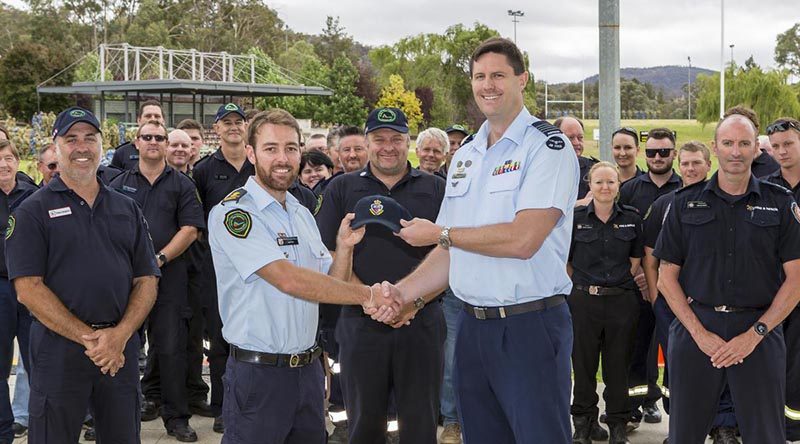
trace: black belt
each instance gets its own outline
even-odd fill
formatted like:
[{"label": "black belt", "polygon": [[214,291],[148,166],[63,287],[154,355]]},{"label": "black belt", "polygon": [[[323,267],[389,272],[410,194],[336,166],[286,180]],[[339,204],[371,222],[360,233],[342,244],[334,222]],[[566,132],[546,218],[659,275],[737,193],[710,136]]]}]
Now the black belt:
[{"label": "black belt", "polygon": [[258,364],[280,367],[289,367],[293,368],[306,366],[314,362],[322,354],[322,348],[316,345],[307,351],[295,354],[276,354],[245,350],[231,344],[230,349],[230,355],[238,361],[247,363]]},{"label": "black belt", "polygon": [[606,295],[620,295],[634,290],[632,290],[616,287],[605,287],[594,285],[585,286],[583,285],[573,285],[577,289],[586,292],[591,295],[601,296]]},{"label": "black belt", "polygon": [[699,302],[691,298],[688,298],[688,303],[696,305],[707,309],[711,309],[717,312],[729,313],[746,312],[751,312],[764,311],[768,308],[738,307],[730,306],[726,305],[714,306],[702,303]]},{"label": "black belt", "polygon": [[118,324],[115,322],[104,322],[92,323],[86,322],[86,324],[92,328],[94,330],[99,330],[103,329],[112,328],[116,326]]},{"label": "black belt", "polygon": [[565,302],[566,299],[564,295],[556,295],[534,301],[518,304],[496,307],[479,307],[464,303],[464,308],[465,312],[477,319],[483,320],[488,319],[500,319],[519,314],[544,310],[557,306]]}]

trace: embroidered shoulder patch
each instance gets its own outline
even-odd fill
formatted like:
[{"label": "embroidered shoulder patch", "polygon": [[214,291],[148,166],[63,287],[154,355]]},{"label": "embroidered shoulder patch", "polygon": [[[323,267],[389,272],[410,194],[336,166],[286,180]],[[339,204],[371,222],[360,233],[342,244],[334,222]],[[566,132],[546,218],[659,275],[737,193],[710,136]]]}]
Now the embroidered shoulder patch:
[{"label": "embroidered shoulder patch", "polygon": [[15,219],[13,215],[11,215],[10,217],[9,215],[8,223],[5,235],[5,239],[8,240],[12,235],[14,231],[15,227]]},{"label": "embroidered shoulder patch", "polygon": [[225,214],[224,223],[226,230],[233,236],[237,238],[243,239],[248,236],[252,226],[252,220],[249,213],[240,209],[233,209]]},{"label": "embroidered shoulder patch", "polygon": [[238,203],[241,198],[242,197],[247,194],[247,191],[243,188],[238,188],[230,193],[225,197],[223,198],[222,202],[234,202]]}]

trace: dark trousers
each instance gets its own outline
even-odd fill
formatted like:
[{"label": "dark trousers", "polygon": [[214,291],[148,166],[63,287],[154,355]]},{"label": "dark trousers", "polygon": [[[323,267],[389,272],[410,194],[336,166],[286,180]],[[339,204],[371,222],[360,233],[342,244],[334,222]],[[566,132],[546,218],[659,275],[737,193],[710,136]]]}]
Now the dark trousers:
[{"label": "dark trousers", "polygon": [[606,385],[603,395],[606,402],[607,423],[626,423],[632,414],[628,400],[628,385],[627,376],[634,344],[639,307],[635,293],[631,290],[619,295],[594,296],[574,288],[568,300],[572,318],[574,337],[572,353],[574,376],[573,399],[571,414],[576,417],[585,416],[597,419],[599,413],[596,376],[602,352],[602,376]]},{"label": "dark trousers", "polygon": [[327,438],[324,415],[324,378],[321,364],[317,361],[307,366],[298,368],[277,367],[239,362],[229,356],[224,377],[225,402],[223,409],[223,421],[225,425],[225,432],[222,439],[222,444],[324,444]]},{"label": "dark trousers", "polygon": [[[329,402],[328,411],[332,413],[340,413],[345,412],[345,404],[341,381],[339,350],[339,346],[335,338],[335,327],[339,316],[340,306],[328,304],[320,304],[320,323],[319,342],[323,349],[331,367],[331,372]],[[342,422],[344,421],[334,421],[334,423]]]},{"label": "dark trousers", "polygon": [[[708,356],[702,352],[682,324],[676,319],[671,325],[668,351],[671,373],[669,432],[670,441],[685,444],[703,444],[718,411],[720,397],[727,382],[729,386],[736,411],[743,442],[765,444],[785,444],[784,408],[786,389],[786,350],[782,327],[778,326],[763,339],[742,363],[723,369],[713,367]],[[716,312],[712,309],[692,304],[692,309],[705,328],[727,341],[750,329],[764,311],[729,313]]]},{"label": "dark trousers", "polygon": [[628,377],[629,391],[629,399],[633,413],[642,406],[654,405],[661,396],[661,392],[658,386],[658,363],[657,342],[654,336],[656,325],[653,309],[649,301],[644,301],[638,288],[635,292],[638,298],[639,312],[634,348]]},{"label": "dark trousers", "polygon": [[190,417],[186,387],[186,357],[189,311],[187,299],[188,288],[186,262],[182,259],[177,259],[162,267],[157,299],[155,304],[149,315],[147,326],[147,333],[150,343],[147,366],[142,381],[142,390],[146,399],[160,402],[162,419],[167,427],[172,420],[186,420]]},{"label": "dark trousers", "polygon": [[14,338],[17,337],[22,357],[22,363],[28,372],[30,371],[28,353],[29,336],[31,321],[31,317],[26,307],[18,302],[16,293],[10,281],[5,278],[0,278],[0,443],[10,442],[14,439],[12,428],[14,417],[11,405],[8,381],[14,356]]},{"label": "dark trousers", "polygon": [[204,353],[203,344],[205,325],[205,312],[203,308],[202,293],[205,279],[202,273],[198,271],[194,271],[190,269],[188,276],[188,304],[191,311],[191,317],[189,321],[189,326],[187,344],[187,369],[186,386],[189,403],[207,402],[209,387],[202,378],[203,357]]},{"label": "dark trousers", "polygon": [[556,444],[571,443],[570,408],[571,375],[570,362],[573,339],[573,328],[567,303],[546,310],[525,313],[498,320],[478,320],[465,313],[461,313],[456,341],[454,381],[460,422],[466,444],[505,443],[541,443]]},{"label": "dark trousers", "polygon": [[439,398],[443,368],[443,348],[446,328],[441,306],[437,301],[429,304],[420,311],[410,325],[397,329],[378,323],[363,315],[360,307],[344,306],[337,324],[336,337],[340,347],[341,381],[346,401],[350,443],[355,444],[384,444],[386,439],[387,411],[391,393],[394,394],[398,417],[400,441],[404,443],[435,444],[439,410]]},{"label": "dark trousers", "polygon": [[215,416],[220,416],[222,412],[224,394],[223,387],[223,376],[226,370],[226,364],[229,351],[229,345],[224,339],[222,333],[222,321],[219,312],[216,277],[210,252],[205,259],[205,268],[206,281],[203,290],[203,308],[205,315],[206,329],[210,344],[208,356],[211,385],[211,397],[210,404]]},{"label": "dark trousers", "polygon": [[139,347],[139,335],[132,335],[124,350],[125,364],[115,376],[103,375],[100,370],[84,353],[84,347],[49,330],[37,321],[31,325],[30,348],[31,369],[30,378],[29,429],[28,442],[32,444],[73,444],[78,441],[88,406],[93,413],[97,444],[140,444],[140,424],[137,359]]},{"label": "dark trousers", "polygon": [[785,412],[786,420],[786,437],[788,441],[796,441],[800,440],[800,308],[795,308],[785,320],[783,325],[787,354],[786,389],[787,387]]}]

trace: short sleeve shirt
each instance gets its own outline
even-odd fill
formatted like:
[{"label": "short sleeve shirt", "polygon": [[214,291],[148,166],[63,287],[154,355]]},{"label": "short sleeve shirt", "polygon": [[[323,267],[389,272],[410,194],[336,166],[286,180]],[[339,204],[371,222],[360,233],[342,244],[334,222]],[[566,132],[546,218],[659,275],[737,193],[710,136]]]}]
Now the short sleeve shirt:
[{"label": "short sleeve shirt", "polygon": [[663,195],[681,188],[682,184],[682,180],[680,176],[673,171],[671,176],[663,186],[659,187],[653,182],[649,174],[643,174],[628,181],[621,187],[620,192],[619,203],[636,208],[641,216],[645,215],[650,207],[657,198]]},{"label": "short sleeve shirt", "polygon": [[757,178],[764,178],[776,172],[780,172],[780,165],[773,157],[763,150],[759,150],[760,154],[753,161],[751,166],[752,174]]},{"label": "short sleeve shirt", "polygon": [[255,172],[254,166],[246,158],[239,172],[227,161],[220,147],[212,154],[202,159],[196,164],[192,175],[201,199],[206,219],[212,208],[236,188],[242,187]]},{"label": "short sleeve shirt", "polygon": [[558,209],[562,216],[536,253],[530,259],[498,258],[485,256],[460,249],[455,246],[450,248],[450,287],[460,299],[477,306],[501,306],[527,302],[559,294],[569,294],[572,284],[566,270],[572,229],[574,205],[578,194],[579,172],[578,160],[567,138],[556,128],[537,119],[523,108],[500,139],[491,147],[487,146],[489,127],[486,121],[472,140],[462,146],[455,154],[448,172],[445,195],[437,221],[438,225],[454,227],[474,227],[512,222],[519,211],[530,209]]},{"label": "short sleeve shirt", "polygon": [[294,265],[326,274],[332,262],[331,255],[321,240],[313,215],[290,194],[286,193],[285,208],[251,177],[243,188],[236,190],[212,209],[208,223],[209,240],[216,277],[220,315],[223,323],[222,333],[226,341],[243,349],[262,352],[287,354],[300,352],[311,348],[315,341],[318,318],[318,304],[283,293],[256,274],[258,270],[276,261],[285,260]]},{"label": "short sleeve shirt", "polygon": [[126,311],[134,278],[145,276],[160,276],[146,222],[136,202],[101,184],[99,192],[92,207],[64,184],[60,177],[55,177],[47,185],[24,201],[13,213],[6,236],[6,254],[10,279],[26,276],[42,276],[45,284],[75,316],[87,323],[118,322]]},{"label": "short sleeve shirt", "polygon": [[649,248],[654,249],[665,219],[671,207],[672,202],[674,198],[675,193],[674,191],[667,194],[660,196],[651,206],[644,217],[644,245]]},{"label": "short sleeve shirt", "polygon": [[127,142],[117,147],[110,163],[111,166],[121,170],[128,170],[133,168],[138,165],[139,159],[139,154],[138,150],[132,142]]},{"label": "short sleeve shirt", "polygon": [[681,266],[679,281],[686,295],[703,304],[713,306],[726,305],[736,307],[763,309],[770,305],[783,281],[782,264],[800,258],[800,210],[789,192],[784,188],[761,181],[752,176],[745,195],[733,197],[725,194],[719,187],[717,173],[709,181],[691,185],[677,192],[665,220],[653,254],[660,259]]},{"label": "short sleeve shirt", "polygon": [[[0,192],[0,233],[5,233],[8,227],[9,217],[14,209],[21,204],[21,202],[39,189],[36,185],[26,181],[16,180],[15,186],[9,194],[5,194],[4,192]],[[5,244],[4,240],[0,244],[0,277],[4,278],[8,278],[8,272],[5,255]]]}]

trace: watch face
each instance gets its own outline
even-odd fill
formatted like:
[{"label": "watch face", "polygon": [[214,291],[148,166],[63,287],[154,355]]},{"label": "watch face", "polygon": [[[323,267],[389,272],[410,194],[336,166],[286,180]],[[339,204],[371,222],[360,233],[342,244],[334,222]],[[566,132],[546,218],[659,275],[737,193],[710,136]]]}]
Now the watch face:
[{"label": "watch face", "polygon": [[760,322],[755,325],[756,332],[758,333],[758,334],[763,336],[767,334],[767,328],[766,324]]}]

